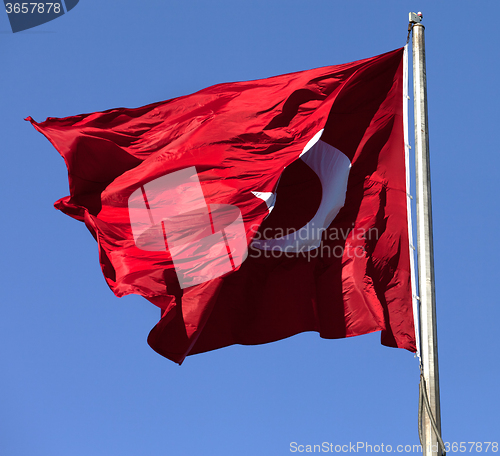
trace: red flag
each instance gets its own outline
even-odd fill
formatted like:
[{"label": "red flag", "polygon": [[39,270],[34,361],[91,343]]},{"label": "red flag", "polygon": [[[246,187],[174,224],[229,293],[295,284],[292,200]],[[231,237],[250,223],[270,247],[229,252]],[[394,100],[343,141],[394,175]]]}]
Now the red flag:
[{"label": "red flag", "polygon": [[278,340],[305,331],[317,331],[324,338],[343,338],[382,330],[382,344],[416,351],[412,306],[403,128],[403,48],[370,59],[247,82],[220,84],[190,95],[134,109],[117,109],[36,123],[29,117],[35,128],[46,136],[63,157],[69,170],[70,195],[54,203],[57,209],[85,223],[97,241],[103,275],[116,296],[138,293],[162,309],[161,321],[152,329],[147,342],[160,354],[180,364],[186,356],[235,344],[260,344]]}]

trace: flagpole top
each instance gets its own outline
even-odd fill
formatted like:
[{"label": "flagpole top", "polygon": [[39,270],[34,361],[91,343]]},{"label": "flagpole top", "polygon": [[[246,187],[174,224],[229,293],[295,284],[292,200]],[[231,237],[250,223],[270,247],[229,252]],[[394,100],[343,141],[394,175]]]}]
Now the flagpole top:
[{"label": "flagpole top", "polygon": [[414,13],[415,12],[410,12],[409,15],[409,22],[414,24],[418,24],[422,22],[423,16],[422,12]]}]

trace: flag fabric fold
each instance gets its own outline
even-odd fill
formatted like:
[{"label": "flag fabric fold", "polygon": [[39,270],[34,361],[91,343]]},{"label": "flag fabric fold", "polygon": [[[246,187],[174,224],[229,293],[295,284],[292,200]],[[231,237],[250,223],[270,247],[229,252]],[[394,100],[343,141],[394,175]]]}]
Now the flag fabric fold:
[{"label": "flag fabric fold", "polygon": [[[142,295],[161,309],[161,319],[148,336],[149,345],[160,354],[180,364],[186,356],[235,344],[260,344],[282,339],[304,331],[315,331],[325,338],[341,338],[382,331],[382,344],[416,351],[412,307],[403,133],[403,48],[369,59],[253,81],[219,84],[190,95],[133,109],[122,108],[64,118],[49,118],[40,124],[29,118],[36,129],[45,135],[63,157],[68,168],[70,195],[54,203],[56,208],[85,224],[98,242],[100,267],[109,286],[118,297],[133,293]],[[196,228],[182,230],[186,214],[172,203],[177,198],[196,211]],[[208,233],[213,242],[206,265],[202,265],[204,244],[196,244]],[[186,180],[181,186],[170,184],[177,175]],[[162,216],[168,203],[176,214]],[[192,244],[171,240],[182,235]]]}]

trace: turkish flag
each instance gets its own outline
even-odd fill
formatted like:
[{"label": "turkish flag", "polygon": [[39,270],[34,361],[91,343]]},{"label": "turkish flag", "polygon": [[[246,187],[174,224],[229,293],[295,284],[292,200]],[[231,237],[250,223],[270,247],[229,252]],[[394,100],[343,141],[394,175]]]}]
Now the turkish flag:
[{"label": "turkish flag", "polygon": [[343,338],[382,330],[382,344],[416,351],[412,304],[403,123],[403,48],[368,59],[253,81],[219,84],[194,94],[133,109],[121,108],[38,123],[28,117],[36,129],[46,136],[63,157],[68,168],[70,195],[56,202],[54,207],[85,223],[98,242],[100,263],[105,279],[116,296],[138,293],[162,309],[161,319],[148,336],[149,345],[160,354],[180,364],[186,356],[235,344],[260,344],[278,340],[305,331],[317,331],[323,338]]}]

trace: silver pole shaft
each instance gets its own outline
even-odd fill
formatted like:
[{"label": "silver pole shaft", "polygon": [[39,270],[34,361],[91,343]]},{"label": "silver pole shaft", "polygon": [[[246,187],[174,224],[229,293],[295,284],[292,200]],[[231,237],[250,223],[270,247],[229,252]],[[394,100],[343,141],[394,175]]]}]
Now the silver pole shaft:
[{"label": "silver pole shaft", "polygon": [[[439,383],[437,341],[436,309],[434,271],[432,217],[431,198],[428,121],[424,26],[417,22],[413,28],[413,69],[414,91],[415,146],[416,166],[417,222],[418,270],[419,284],[421,327],[421,353],[423,370],[430,406],[440,434],[441,429]],[[425,439],[423,451],[424,456],[439,454],[437,437],[433,431],[427,414],[425,414],[424,423],[424,433]]]}]

